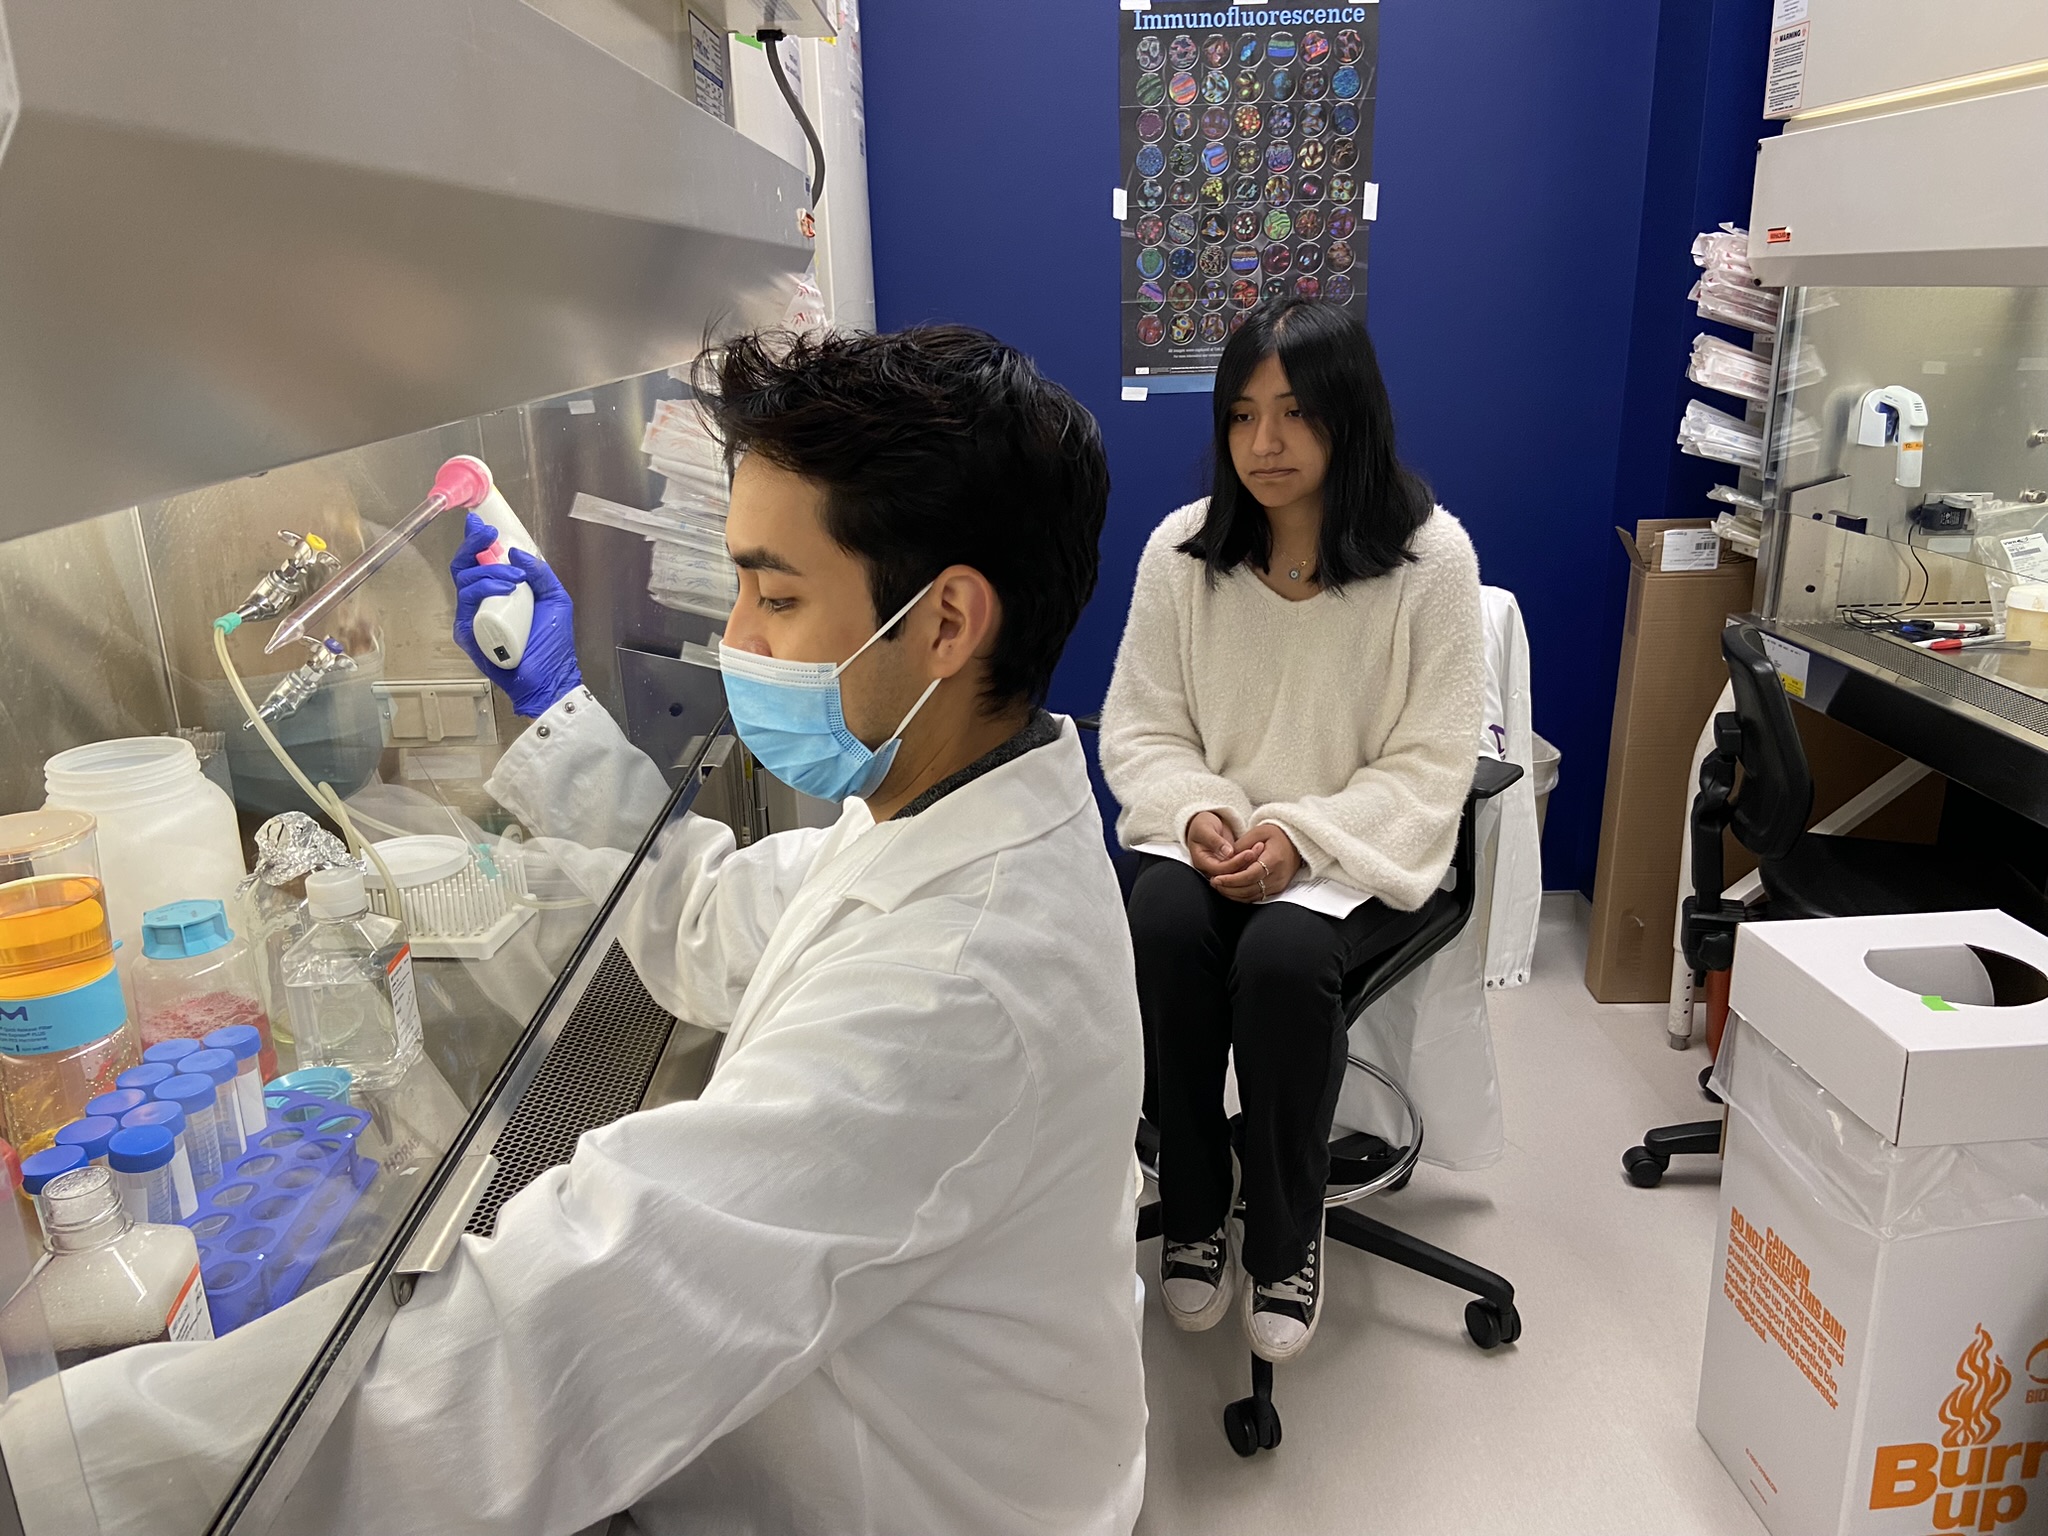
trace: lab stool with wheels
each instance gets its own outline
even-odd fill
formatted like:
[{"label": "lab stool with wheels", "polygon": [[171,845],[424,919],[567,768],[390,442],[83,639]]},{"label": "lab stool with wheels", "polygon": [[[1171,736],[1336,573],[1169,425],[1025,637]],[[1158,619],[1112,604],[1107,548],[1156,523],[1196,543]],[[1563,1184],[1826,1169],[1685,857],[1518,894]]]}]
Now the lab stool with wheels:
[{"label": "lab stool with wheels", "polygon": [[[1821,834],[1807,830],[1815,790],[1787,695],[1755,625],[1737,622],[1721,632],[1736,709],[1715,716],[1712,749],[1703,762],[1690,817],[1693,892],[1682,904],[1681,944],[1685,960],[1708,992],[1710,1043],[1718,1046],[1738,925],[1746,921],[1861,916],[1998,907],[2034,929],[2048,933],[2048,899],[2008,865],[1991,858],[1968,858],[1934,846]],[[1638,1187],[1655,1187],[1677,1154],[1719,1154],[1724,1121],[1716,1119],[1653,1128],[1621,1157],[1625,1174]],[[1747,905],[1724,898],[1723,829],[1757,856],[1762,900]]]},{"label": "lab stool with wheels", "polygon": [[[1397,1147],[1370,1133],[1352,1132],[1333,1139],[1326,1199],[1326,1239],[1378,1256],[1474,1294],[1464,1316],[1469,1337],[1483,1350],[1514,1342],[1522,1332],[1512,1286],[1504,1277],[1349,1208],[1373,1194],[1398,1190],[1408,1182],[1423,1145],[1423,1120],[1399,1083],[1373,1063],[1352,1054],[1350,1065],[1374,1077],[1398,1099],[1409,1125],[1405,1143]],[[1359,964],[1345,979],[1344,1007],[1352,1020],[1454,939],[1469,920],[1477,895],[1475,813],[1478,805],[1507,789],[1522,776],[1520,766],[1480,757],[1458,831],[1453,887],[1436,891],[1421,910],[1421,923],[1396,946]],[[1279,1446],[1282,1426],[1272,1400],[1273,1365],[1252,1356],[1252,1396],[1230,1403],[1223,1414],[1226,1435],[1239,1456]],[[1157,1132],[1149,1123],[1140,1123],[1138,1142],[1141,1163],[1156,1177]],[[1161,1234],[1161,1209],[1156,1202],[1139,1210],[1137,1232],[1140,1242]]]}]

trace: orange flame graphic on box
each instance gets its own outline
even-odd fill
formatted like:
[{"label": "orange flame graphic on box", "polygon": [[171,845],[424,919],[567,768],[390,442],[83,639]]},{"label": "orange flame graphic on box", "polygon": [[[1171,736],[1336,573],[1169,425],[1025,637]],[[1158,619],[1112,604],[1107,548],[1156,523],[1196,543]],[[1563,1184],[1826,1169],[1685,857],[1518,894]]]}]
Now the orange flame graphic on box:
[{"label": "orange flame graphic on box", "polygon": [[1993,1410],[2011,1388],[2011,1375],[2001,1358],[1993,1353],[1993,1339],[1981,1325],[1977,1326],[1973,1342],[1963,1352],[1955,1369],[1960,1384],[1947,1396],[1938,1412],[1945,1427],[1941,1444],[1951,1449],[1990,1443],[2000,1431],[2001,1421]]}]

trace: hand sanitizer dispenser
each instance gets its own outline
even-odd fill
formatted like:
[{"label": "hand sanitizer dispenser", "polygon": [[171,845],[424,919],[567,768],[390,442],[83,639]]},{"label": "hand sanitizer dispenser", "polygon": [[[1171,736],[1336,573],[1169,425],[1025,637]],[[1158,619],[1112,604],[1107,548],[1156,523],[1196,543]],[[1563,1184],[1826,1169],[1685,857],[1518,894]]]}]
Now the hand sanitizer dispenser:
[{"label": "hand sanitizer dispenser", "polygon": [[1889,385],[1865,392],[1852,425],[1851,444],[1858,446],[1882,446],[1897,443],[1896,485],[1915,489],[1921,485],[1925,428],[1928,423],[1928,413],[1924,398],[1901,385]]}]

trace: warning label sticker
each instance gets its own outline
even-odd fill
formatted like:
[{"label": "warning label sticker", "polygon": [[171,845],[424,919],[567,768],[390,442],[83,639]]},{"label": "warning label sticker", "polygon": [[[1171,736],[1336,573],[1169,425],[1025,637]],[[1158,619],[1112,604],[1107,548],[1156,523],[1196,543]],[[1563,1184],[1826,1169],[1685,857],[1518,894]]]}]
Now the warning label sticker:
[{"label": "warning label sticker", "polygon": [[1839,1406],[1835,1373],[1845,1361],[1846,1328],[1810,1289],[1811,1270],[1773,1229],[1757,1230],[1737,1208],[1731,1208],[1723,1293],[1760,1340],[1777,1344],[1832,1408]]},{"label": "warning label sticker", "polygon": [[1810,23],[1801,20],[1798,24],[1776,28],[1772,35],[1768,60],[1764,117],[1771,120],[1781,120],[1793,116],[1801,107],[1806,69]]}]

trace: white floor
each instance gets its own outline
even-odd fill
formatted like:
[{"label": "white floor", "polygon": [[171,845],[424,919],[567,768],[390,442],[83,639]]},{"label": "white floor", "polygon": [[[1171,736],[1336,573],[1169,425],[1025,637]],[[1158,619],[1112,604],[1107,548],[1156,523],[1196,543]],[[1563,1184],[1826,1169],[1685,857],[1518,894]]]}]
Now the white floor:
[{"label": "white floor", "polygon": [[[1234,1317],[1205,1335],[1183,1335],[1169,1327],[1152,1296],[1145,1325],[1150,1423],[1148,1500],[1137,1530],[1155,1536],[1281,1531],[1369,1536],[1603,1536],[1750,1536],[1763,1530],[1692,1425],[1716,1214],[1715,1163],[1673,1169],[1659,1190],[1636,1190],[1621,1174],[1618,1156],[1652,1124],[1711,1117],[1696,1088],[1705,1048],[1675,1053],[1665,1044],[1663,1005],[1597,1005],[1583,988],[1585,903],[1548,898],[1534,977],[1525,987],[1490,995],[1509,1146],[1502,1160],[1484,1172],[1452,1174],[1423,1165],[1405,1191],[1368,1202],[1363,1210],[1504,1273],[1514,1284],[1525,1330],[1520,1343],[1482,1354],[1463,1333],[1463,1294],[1344,1247],[1331,1247],[1325,1315],[1307,1357],[1276,1373],[1284,1445],[1244,1462],[1221,1433],[1222,1405],[1249,1392],[1248,1354]],[[1156,1288],[1157,1241],[1140,1248],[1141,1267]]]}]

